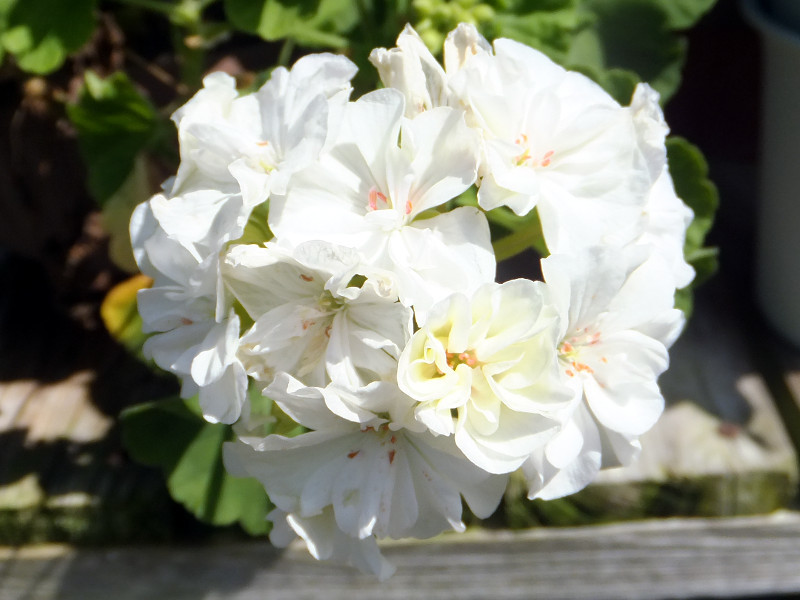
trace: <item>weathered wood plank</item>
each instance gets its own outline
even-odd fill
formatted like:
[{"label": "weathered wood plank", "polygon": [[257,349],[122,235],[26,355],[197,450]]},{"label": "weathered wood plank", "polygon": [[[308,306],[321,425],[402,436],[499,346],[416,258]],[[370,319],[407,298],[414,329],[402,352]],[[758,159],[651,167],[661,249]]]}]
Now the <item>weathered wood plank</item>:
[{"label": "weathered wood plank", "polygon": [[399,543],[384,547],[385,555],[398,567],[395,576],[381,584],[348,568],[315,562],[302,548],[292,546],[283,553],[262,542],[225,544],[190,548],[138,547],[78,551],[61,545],[0,550],[0,600],[142,600],[155,598],[251,600],[358,599],[406,600],[410,598],[440,599],[607,598],[723,597],[800,592],[800,513],[779,513],[767,517],[657,520],[581,528],[542,528],[516,533],[479,530],[463,536],[443,536],[431,542]]}]

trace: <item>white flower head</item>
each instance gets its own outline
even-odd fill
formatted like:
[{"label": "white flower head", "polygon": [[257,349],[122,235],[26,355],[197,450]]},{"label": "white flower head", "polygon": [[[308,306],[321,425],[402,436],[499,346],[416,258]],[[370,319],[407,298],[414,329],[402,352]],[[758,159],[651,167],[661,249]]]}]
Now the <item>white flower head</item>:
[{"label": "white flower head", "polygon": [[667,265],[656,255],[649,256],[640,248],[618,249],[611,247],[597,247],[572,255],[552,255],[542,261],[542,269],[562,319],[558,347],[560,368],[563,379],[573,390],[573,401],[565,413],[570,416],[561,431],[543,450],[539,450],[524,467],[531,487],[530,496],[551,498],[572,493],[588,484],[600,468],[630,462],[638,448],[637,438],[654,424],[663,411],[664,401],[657,384],[657,378],[668,366],[667,349],[683,327],[683,314],[673,307],[674,286]]},{"label": "white flower head", "polygon": [[435,306],[402,353],[398,368],[398,381],[402,390],[417,401],[416,415],[432,432],[441,435],[455,434],[455,441],[461,451],[475,464],[492,473],[508,473],[519,467],[535,448],[543,445],[555,432],[558,412],[569,398],[568,392],[558,381],[556,351],[557,315],[549,304],[544,284],[520,279],[500,285],[489,284],[479,289],[471,299],[457,293]]}]

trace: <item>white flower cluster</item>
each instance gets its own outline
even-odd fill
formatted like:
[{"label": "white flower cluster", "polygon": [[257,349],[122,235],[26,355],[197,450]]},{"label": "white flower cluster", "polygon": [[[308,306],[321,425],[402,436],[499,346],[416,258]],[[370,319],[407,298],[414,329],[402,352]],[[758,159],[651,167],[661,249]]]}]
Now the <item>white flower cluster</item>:
[{"label": "white flower cluster", "polygon": [[[137,208],[130,226],[139,268],[155,282],[139,294],[139,309],[150,336],[144,352],[181,379],[185,398],[197,394],[206,420],[237,424],[241,439],[223,449],[228,471],[261,480],[274,505],[272,541],[281,546],[300,535],[315,558],[343,561],[385,578],[393,571],[376,546],[376,538],[429,537],[448,529],[462,530],[462,498],[479,518],[494,512],[511,472],[522,470],[532,498],[556,498],[584,488],[602,468],[628,463],[639,450],[637,438],[655,423],[664,405],[656,380],[669,364],[667,350],[683,326],[682,313],[673,307],[674,292],[694,277],[681,251],[692,213],[674,193],[666,162],[666,128],[655,91],[641,84],[625,108],[586,77],[565,70],[529,47],[502,38],[490,46],[472,26],[461,25],[447,37],[442,68],[409,26],[399,36],[396,49],[375,49],[370,56],[386,87],[352,101],[350,82],[356,67],[344,57],[321,53],[300,59],[290,71],[279,67],[257,93],[238,95],[233,79],[219,72],[206,77],[203,89],[174,115],[181,148],[181,167],[162,192]],[[495,260],[485,211],[504,205],[522,218],[536,207],[550,256],[540,261],[544,280],[495,283]],[[305,432],[293,437],[245,435],[252,425],[247,391],[250,380]],[[448,203],[476,184],[480,209],[468,205],[448,210]]]}]

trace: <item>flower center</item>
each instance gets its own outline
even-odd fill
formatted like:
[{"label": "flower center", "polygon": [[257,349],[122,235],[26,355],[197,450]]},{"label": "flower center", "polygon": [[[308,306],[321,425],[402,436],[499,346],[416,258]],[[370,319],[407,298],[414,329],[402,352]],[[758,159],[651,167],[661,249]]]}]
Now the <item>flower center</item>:
[{"label": "flower center", "polygon": [[268,141],[260,141],[255,144],[259,147],[255,161],[256,165],[262,169],[267,174],[271,173],[275,168],[275,154]]},{"label": "flower center", "polygon": [[[600,342],[601,336],[601,332],[590,332],[588,328],[584,328],[573,335],[563,340],[558,347],[558,356],[567,376],[572,377],[579,373],[583,373],[591,375],[594,371],[591,366],[579,360],[581,347],[589,346],[593,346]],[[605,356],[600,359],[606,363]]]},{"label": "flower center", "polygon": [[[367,207],[368,212],[385,209],[389,209],[393,208],[392,201],[374,186],[369,189]],[[405,214],[408,215],[412,212],[413,208],[411,200],[407,200],[404,207]]]},{"label": "flower center", "polygon": [[515,166],[542,167],[548,167],[551,163],[555,151],[549,150],[544,153],[540,159],[536,159],[531,153],[528,137],[526,134],[521,134],[516,138],[515,143],[522,151],[512,159]]},{"label": "flower center", "polygon": [[368,193],[368,201],[367,210],[372,211],[391,208],[391,203],[385,194],[382,193],[373,186]]},{"label": "flower center", "polygon": [[325,313],[331,313],[338,310],[344,306],[343,302],[333,296],[331,292],[324,289],[318,300],[318,305],[320,310]]},{"label": "flower center", "polygon": [[451,369],[455,370],[458,365],[465,364],[471,368],[476,367],[479,363],[476,357],[473,349],[459,353],[453,352],[447,352],[446,355],[447,364]]}]

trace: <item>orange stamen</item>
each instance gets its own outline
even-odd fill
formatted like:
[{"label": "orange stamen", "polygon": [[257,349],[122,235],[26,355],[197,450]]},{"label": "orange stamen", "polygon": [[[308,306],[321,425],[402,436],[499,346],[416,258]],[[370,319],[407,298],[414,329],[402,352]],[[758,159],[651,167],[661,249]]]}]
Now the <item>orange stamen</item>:
[{"label": "orange stamen", "polygon": [[374,187],[369,190],[368,197],[368,206],[370,210],[378,210],[378,200],[384,203],[387,203],[387,198],[384,194],[379,191]]}]

